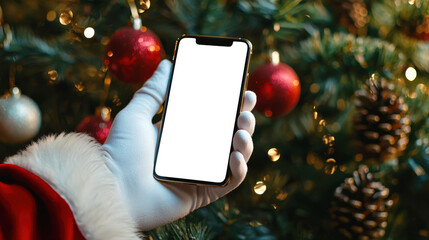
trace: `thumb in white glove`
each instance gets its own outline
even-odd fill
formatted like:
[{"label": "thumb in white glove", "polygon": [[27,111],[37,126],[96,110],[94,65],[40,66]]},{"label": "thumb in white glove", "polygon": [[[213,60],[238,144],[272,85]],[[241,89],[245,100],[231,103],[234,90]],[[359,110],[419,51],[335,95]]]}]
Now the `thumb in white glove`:
[{"label": "thumb in white glove", "polygon": [[153,174],[155,148],[159,130],[157,125],[152,124],[152,119],[160,107],[164,99],[171,70],[171,63],[167,60],[163,60],[154,75],[138,90],[130,103],[116,116],[108,138],[103,146],[106,153],[108,167],[117,178],[123,200],[130,214],[142,230],[147,230],[171,222],[188,214],[194,210],[218,199],[237,187],[244,179],[247,172],[247,163],[253,150],[253,145],[251,137],[255,126],[255,119],[251,111],[256,103],[256,95],[252,92],[246,91],[242,111],[237,122],[239,130],[234,134],[233,143],[234,150],[231,154],[230,161],[231,178],[229,184],[224,187],[206,187],[184,184],[160,182],[154,179]]}]

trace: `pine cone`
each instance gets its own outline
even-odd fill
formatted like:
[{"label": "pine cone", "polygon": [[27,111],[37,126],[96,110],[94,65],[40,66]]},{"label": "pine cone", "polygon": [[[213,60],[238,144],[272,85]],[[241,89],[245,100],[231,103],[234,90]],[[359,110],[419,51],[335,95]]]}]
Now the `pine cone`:
[{"label": "pine cone", "polygon": [[398,157],[406,148],[408,141],[408,134],[410,131],[410,120],[406,115],[408,108],[402,97],[398,97],[393,91],[393,84],[388,84],[385,79],[377,80],[372,79],[363,89],[357,91],[355,94],[356,99],[355,102],[357,113],[354,118],[354,130],[357,142],[357,152],[362,154],[365,160],[386,161]]},{"label": "pine cone", "polygon": [[393,200],[388,200],[389,189],[385,187],[379,182],[373,181],[372,176],[367,166],[360,166],[358,170],[353,173],[353,177],[345,179],[344,183],[335,189],[335,197],[330,210],[331,216],[336,233],[341,236],[341,239],[360,240],[374,240],[381,239],[385,234],[385,229],[387,225],[386,221],[388,214],[388,210],[393,204]]}]

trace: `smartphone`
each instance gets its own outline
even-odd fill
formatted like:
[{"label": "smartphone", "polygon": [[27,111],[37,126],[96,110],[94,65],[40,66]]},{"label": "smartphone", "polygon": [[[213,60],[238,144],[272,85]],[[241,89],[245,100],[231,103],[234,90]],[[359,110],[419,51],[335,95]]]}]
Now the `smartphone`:
[{"label": "smartphone", "polygon": [[173,60],[173,68],[167,92],[155,155],[155,161],[153,174],[156,179],[161,181],[178,182],[202,185],[225,186],[229,180],[229,158],[233,149],[232,144],[233,134],[237,131],[236,122],[241,111],[245,88],[247,87],[248,69],[252,47],[250,41],[242,38],[233,38],[189,35],[184,35],[177,40]]}]

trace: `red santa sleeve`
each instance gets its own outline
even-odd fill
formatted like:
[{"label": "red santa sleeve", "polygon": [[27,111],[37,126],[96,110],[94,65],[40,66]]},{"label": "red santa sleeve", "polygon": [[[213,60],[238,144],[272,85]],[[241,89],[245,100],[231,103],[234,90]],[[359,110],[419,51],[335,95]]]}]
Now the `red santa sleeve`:
[{"label": "red santa sleeve", "polygon": [[19,153],[7,159],[6,164],[0,165],[0,240],[13,239],[19,240],[34,239],[106,239],[131,240],[140,239],[136,225],[127,212],[115,177],[106,166],[104,152],[101,145],[92,138],[84,134],[72,133],[46,137]]},{"label": "red santa sleeve", "polygon": [[45,182],[41,178],[22,168],[15,165],[7,164],[0,164],[0,239],[33,240],[51,239],[74,240],[79,240],[84,239],[75,221],[71,210],[66,202]]}]

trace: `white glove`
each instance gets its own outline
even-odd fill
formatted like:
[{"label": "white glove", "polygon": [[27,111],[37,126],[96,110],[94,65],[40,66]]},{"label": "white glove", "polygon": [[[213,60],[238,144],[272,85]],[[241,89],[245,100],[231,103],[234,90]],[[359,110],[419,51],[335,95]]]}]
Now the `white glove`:
[{"label": "white glove", "polygon": [[176,183],[166,183],[155,180],[153,176],[154,156],[159,129],[157,124],[152,124],[152,119],[160,107],[164,99],[171,70],[171,63],[167,60],[163,60],[154,75],[136,93],[131,101],[116,117],[108,137],[103,147],[107,156],[107,165],[118,181],[123,200],[131,215],[141,230],[148,230],[168,223],[185,216],[191,212],[216,200],[236,188],[244,179],[247,172],[247,163],[253,150],[252,136],[255,125],[255,119],[251,111],[256,103],[256,96],[253,92],[247,91],[244,98],[243,110],[238,119],[238,130],[235,134],[233,140],[234,150],[231,154],[230,159],[231,178],[229,184],[224,187],[206,187]]}]

